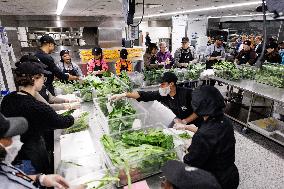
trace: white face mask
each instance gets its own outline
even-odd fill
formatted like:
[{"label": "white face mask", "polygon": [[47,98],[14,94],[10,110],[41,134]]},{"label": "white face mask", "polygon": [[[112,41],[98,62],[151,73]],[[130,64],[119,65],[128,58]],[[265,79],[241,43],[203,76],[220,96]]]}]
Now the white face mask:
[{"label": "white face mask", "polygon": [[10,146],[6,147],[5,148],[5,149],[7,153],[6,157],[5,158],[5,162],[9,164],[11,164],[14,160],[21,148],[23,144],[20,140],[20,136],[19,135],[17,136],[12,137],[12,144]]},{"label": "white face mask", "polygon": [[170,86],[162,88],[160,86],[159,90],[159,94],[162,96],[167,96],[170,92]]}]

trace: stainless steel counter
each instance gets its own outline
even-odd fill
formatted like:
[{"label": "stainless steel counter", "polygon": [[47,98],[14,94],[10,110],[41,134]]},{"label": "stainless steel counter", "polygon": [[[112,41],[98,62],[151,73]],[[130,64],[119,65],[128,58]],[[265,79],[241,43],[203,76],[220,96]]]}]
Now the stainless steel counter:
[{"label": "stainless steel counter", "polygon": [[275,101],[280,102],[284,102],[284,89],[282,88],[278,88],[271,86],[259,83],[256,83],[258,82],[252,80],[248,80],[232,81],[226,80],[222,78],[214,76],[211,76],[210,79],[213,79],[229,85],[243,90],[266,98]]}]

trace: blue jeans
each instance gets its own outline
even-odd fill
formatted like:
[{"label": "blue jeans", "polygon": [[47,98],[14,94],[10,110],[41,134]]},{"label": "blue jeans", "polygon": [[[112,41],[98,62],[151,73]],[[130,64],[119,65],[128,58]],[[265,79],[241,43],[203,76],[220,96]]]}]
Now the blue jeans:
[{"label": "blue jeans", "polygon": [[22,171],[26,174],[29,175],[33,175],[37,174],[37,173],[30,160],[21,160],[21,162],[14,165],[14,166]]}]

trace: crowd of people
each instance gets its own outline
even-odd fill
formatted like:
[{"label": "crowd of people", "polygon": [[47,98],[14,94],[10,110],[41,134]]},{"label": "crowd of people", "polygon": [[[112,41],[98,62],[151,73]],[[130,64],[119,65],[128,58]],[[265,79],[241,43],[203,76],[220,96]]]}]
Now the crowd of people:
[{"label": "crowd of people", "polygon": [[[14,77],[17,90],[5,96],[1,102],[0,127],[0,179],[6,188],[39,188],[43,186],[49,187],[68,188],[68,184],[61,176],[53,174],[53,130],[67,128],[73,125],[77,115],[63,115],[57,114],[57,110],[66,109],[71,110],[80,108],[80,99],[75,98],[71,100],[56,97],[53,84],[55,77],[62,82],[71,83],[76,80],[81,80],[83,76],[82,72],[77,64],[72,63],[69,50],[61,50],[60,55],[60,62],[56,63],[50,54],[54,51],[55,45],[54,39],[46,35],[41,38],[41,48],[33,55],[24,55],[16,65],[14,72]],[[234,189],[238,187],[239,181],[239,174],[235,163],[235,140],[233,127],[230,120],[225,116],[223,110],[225,106],[224,99],[220,92],[212,86],[204,85],[194,90],[177,86],[177,76],[171,72],[165,72],[161,78],[159,90],[154,92],[139,91],[135,92],[127,92],[112,96],[110,100],[117,100],[123,98],[131,98],[140,101],[159,101],[173,111],[176,116],[172,125],[175,129],[191,131],[195,133],[187,154],[183,157],[183,162],[170,161],[162,168],[165,177],[162,183],[163,188],[169,189],[202,188]],[[159,43],[159,47],[148,39],[147,43],[148,47],[144,56],[145,69],[158,68],[168,69],[174,67],[185,68],[196,59],[195,51],[190,45],[188,37],[183,37],[181,41],[181,47],[172,55],[164,42]],[[261,36],[257,36],[254,41],[244,37],[236,50],[235,63],[253,65],[261,55],[263,44]],[[223,45],[223,38],[218,36],[214,38],[214,43],[208,45],[205,53],[207,69],[211,69],[216,62],[226,59],[226,51]],[[87,64],[88,73],[100,77],[109,70],[108,63],[104,60],[103,51],[100,47],[96,47],[91,50],[94,57]],[[278,44],[272,40],[268,44],[265,51],[265,60],[274,63],[283,63],[284,43]],[[117,76],[123,70],[132,72],[132,63],[128,59],[128,53],[126,49],[121,49],[120,57],[115,64]]]}]

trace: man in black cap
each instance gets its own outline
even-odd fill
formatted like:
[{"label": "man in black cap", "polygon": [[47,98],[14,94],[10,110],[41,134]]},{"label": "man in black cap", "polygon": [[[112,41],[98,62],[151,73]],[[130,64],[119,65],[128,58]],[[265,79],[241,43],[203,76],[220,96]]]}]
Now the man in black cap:
[{"label": "man in black cap", "polygon": [[257,55],[254,49],[251,48],[251,41],[247,40],[243,42],[243,48],[236,57],[236,62],[237,64],[241,64],[254,65],[256,61],[257,57]]},{"label": "man in black cap", "polygon": [[195,113],[204,120],[192,139],[192,143],[188,149],[189,153],[184,156],[184,162],[190,166],[196,167],[208,171],[214,175],[222,187],[222,189],[237,189],[239,182],[239,175],[238,170],[235,164],[235,139],[233,126],[231,122],[224,114],[225,103],[222,94],[214,87],[206,85],[196,89],[192,93],[192,108]]},{"label": "man in black cap", "polygon": [[189,43],[189,38],[187,37],[183,37],[182,40],[182,47],[176,50],[175,54],[174,55],[175,63],[177,67],[182,67],[180,68],[187,67],[189,63],[193,60],[194,60],[194,54],[190,48]]},{"label": "man in black cap", "polygon": [[[63,188],[61,189],[69,188],[68,183],[59,175],[52,174],[50,175],[38,174],[40,175],[27,175],[23,172],[10,164],[16,156],[22,145],[19,135],[24,134],[28,129],[28,123],[26,119],[22,117],[15,117],[5,118],[0,112],[0,182],[1,184],[0,188],[11,189],[33,189],[42,188],[43,186],[48,187]],[[77,189],[84,188],[81,186],[77,186]]]},{"label": "man in black cap", "polygon": [[174,160],[169,160],[162,168],[162,173],[164,176],[164,180],[162,180],[161,185],[162,189],[221,189],[221,187],[215,177],[210,173],[201,169],[195,168],[196,167],[191,167],[181,162]]},{"label": "man in black cap", "polygon": [[78,80],[79,77],[78,76],[74,76],[67,74],[63,73],[56,65],[54,62],[54,60],[50,55],[54,50],[55,46],[55,42],[53,38],[52,37],[48,35],[45,35],[40,38],[40,40],[41,46],[39,51],[34,55],[39,58],[41,62],[47,66],[46,70],[47,70],[53,73],[49,75],[48,74],[47,80],[45,83],[46,88],[47,86],[48,91],[50,91],[52,95],[55,95],[54,88],[52,84],[55,75],[59,80],[65,81],[70,80]]},{"label": "man in black cap", "polygon": [[206,69],[212,69],[212,66],[216,63],[220,61],[224,58],[225,58],[225,50],[223,46],[223,38],[221,36],[217,36],[213,39],[215,39],[215,43],[209,46],[207,46],[205,54],[206,59],[207,57],[206,65]]},{"label": "man in black cap", "polygon": [[[194,124],[199,127],[200,121],[197,115],[193,111],[191,105],[191,96],[192,90],[188,88],[183,88],[176,85],[177,81],[177,77],[174,73],[170,72],[165,72],[162,77],[160,83],[159,91],[141,91],[128,93],[118,94],[111,97],[112,100],[117,100],[125,97],[130,98],[136,99],[138,101],[143,101],[145,102],[157,100],[167,107],[172,110],[172,111],[177,117],[174,122],[181,122],[185,124],[190,123]],[[197,128],[193,126],[189,128],[194,132],[195,132]]]}]

